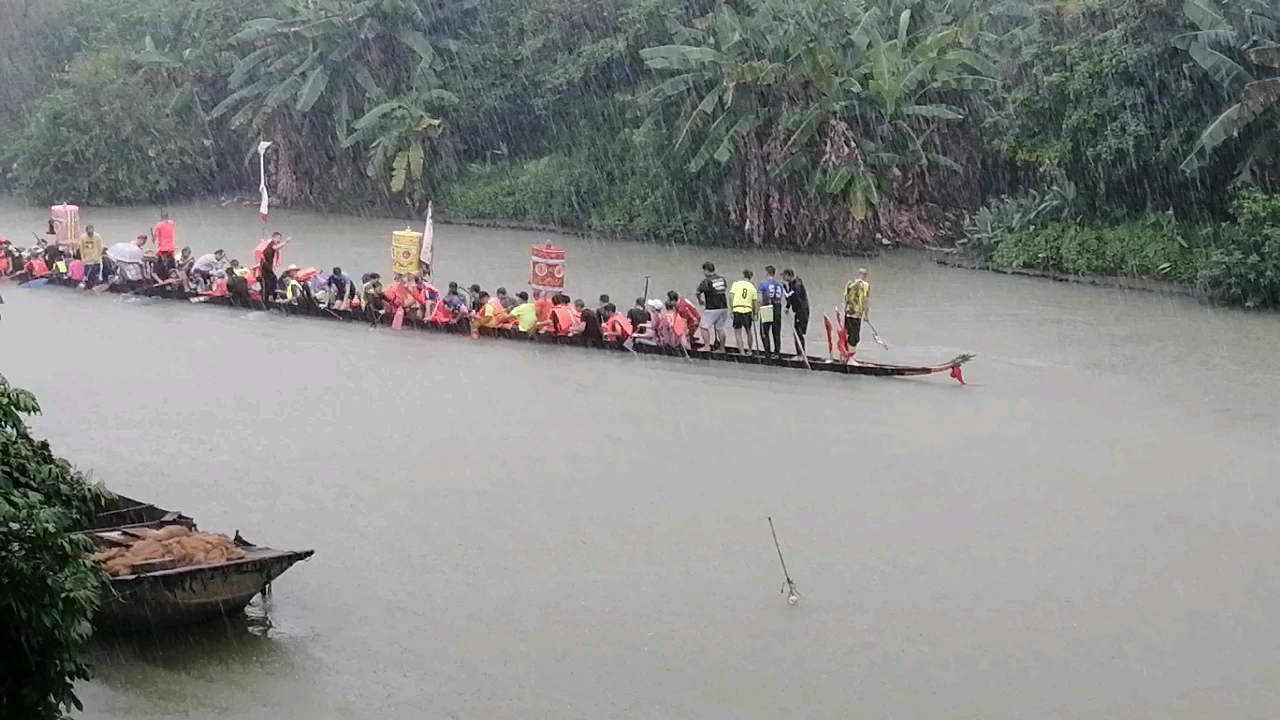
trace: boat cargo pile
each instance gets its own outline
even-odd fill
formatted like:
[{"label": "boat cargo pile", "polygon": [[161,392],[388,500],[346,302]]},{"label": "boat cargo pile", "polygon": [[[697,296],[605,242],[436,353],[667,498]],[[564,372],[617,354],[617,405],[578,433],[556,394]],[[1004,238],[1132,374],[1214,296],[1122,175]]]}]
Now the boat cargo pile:
[{"label": "boat cargo pile", "polygon": [[254,545],[235,534],[234,539],[223,534],[199,532],[192,518],[119,495],[83,532],[90,536],[101,550],[91,556],[111,577],[110,594],[103,602],[96,620],[104,627],[126,629],[186,624],[241,612],[256,595],[269,592],[270,584],[297,562],[312,557],[314,550],[284,551]]}]

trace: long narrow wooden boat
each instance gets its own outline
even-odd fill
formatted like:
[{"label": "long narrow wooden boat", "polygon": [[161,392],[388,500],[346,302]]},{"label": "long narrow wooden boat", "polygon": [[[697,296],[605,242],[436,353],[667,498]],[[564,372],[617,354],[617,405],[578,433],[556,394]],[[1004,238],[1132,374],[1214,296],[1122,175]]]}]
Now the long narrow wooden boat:
[{"label": "long narrow wooden boat", "polygon": [[[210,565],[158,568],[112,578],[109,594],[103,601],[96,617],[98,626],[115,630],[129,630],[190,624],[216,617],[240,613],[256,595],[269,593],[272,582],[296,563],[311,558],[314,550],[286,551],[257,546],[237,535],[233,540],[246,554],[241,559]],[[196,530],[193,518],[119,495],[114,501],[96,515],[89,528],[84,531],[105,547],[120,533],[177,524]]]},{"label": "long narrow wooden boat", "polygon": [[[699,349],[685,350],[635,344],[630,351],[647,355],[658,355],[716,362],[730,362],[803,371],[886,377],[919,376],[946,372],[963,384],[960,367],[974,358],[973,354],[962,354],[942,363],[915,366],[865,362],[845,363],[812,356],[801,358],[798,354],[786,353],[770,359],[759,353],[746,355],[731,347],[720,353]],[[115,286],[109,292],[227,307],[233,306],[232,298],[193,294],[170,288],[130,288]],[[390,325],[392,318],[385,316],[375,321],[362,311],[337,311],[313,306],[280,304],[270,308],[288,315],[297,315],[333,320]],[[505,329],[481,329],[480,336],[585,347],[590,345],[580,337],[539,334],[531,335]],[[464,334],[469,331],[463,326],[406,319],[402,327],[426,331]],[[594,349],[624,352],[628,349],[618,342],[590,343]],[[263,303],[254,300],[246,309],[262,311],[267,310]],[[49,280],[49,284],[74,287],[70,281]]]}]

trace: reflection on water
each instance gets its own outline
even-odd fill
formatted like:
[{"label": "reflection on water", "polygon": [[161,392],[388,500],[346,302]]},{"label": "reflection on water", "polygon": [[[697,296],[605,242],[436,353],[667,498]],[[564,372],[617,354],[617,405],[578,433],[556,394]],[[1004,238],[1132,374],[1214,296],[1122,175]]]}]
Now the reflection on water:
[{"label": "reflection on water", "polygon": [[[270,628],[247,620],[185,636],[105,641],[98,653],[99,679],[79,686],[88,718],[301,718],[1113,717],[1274,716],[1280,652],[1271,610],[1280,585],[1276,508],[1280,502],[1280,340],[1275,316],[1216,310],[1183,298],[1092,289],[939,268],[911,254],[859,260],[564,239],[572,295],[632,298],[643,286],[691,292],[706,258],[726,267],[796,266],[819,308],[832,308],[857,265],[870,265],[878,328],[893,349],[863,348],[875,360],[916,364],[976,352],[964,388],[945,378],[890,380],[801,373],[385,330],[174,303],[7,287],[0,331],[0,372],[38,394],[46,412],[34,426],[75,462],[123,493],[195,516],[202,527],[317,553],[275,582]],[[386,271],[391,222],[280,212],[272,224],[294,237],[284,261]],[[546,236],[442,226],[436,235],[442,279],[517,287],[528,274],[528,248]],[[175,207],[181,243],[247,257],[262,226],[251,211]],[[135,235],[152,220],[150,209],[85,213],[110,240]],[[792,608],[778,592],[780,565],[765,518],[771,516],[803,599]],[[0,234],[18,236],[43,213],[0,207]]]}]

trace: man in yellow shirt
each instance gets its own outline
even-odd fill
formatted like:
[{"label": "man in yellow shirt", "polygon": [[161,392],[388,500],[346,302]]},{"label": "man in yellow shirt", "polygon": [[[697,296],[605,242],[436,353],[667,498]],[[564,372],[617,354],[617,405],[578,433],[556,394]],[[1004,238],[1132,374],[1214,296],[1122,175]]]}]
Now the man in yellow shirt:
[{"label": "man in yellow shirt", "polygon": [[848,346],[851,351],[856,351],[856,347],[860,340],[860,330],[863,319],[869,319],[869,296],[870,286],[866,279],[868,274],[867,269],[859,269],[857,278],[846,285],[844,296],[844,320]]},{"label": "man in yellow shirt", "polygon": [[92,286],[106,281],[102,273],[102,259],[104,244],[102,236],[96,233],[92,224],[85,227],[85,232],[78,240],[78,249],[81,260],[84,266],[84,281],[86,285]]},{"label": "man in yellow shirt", "polygon": [[[743,271],[743,279],[733,283],[730,289],[730,301],[733,317],[733,325],[737,347],[747,355],[753,354],[755,347],[754,320],[758,304],[758,292],[755,285],[752,281],[753,273],[748,269]],[[743,330],[746,330],[746,345],[743,341]]]}]

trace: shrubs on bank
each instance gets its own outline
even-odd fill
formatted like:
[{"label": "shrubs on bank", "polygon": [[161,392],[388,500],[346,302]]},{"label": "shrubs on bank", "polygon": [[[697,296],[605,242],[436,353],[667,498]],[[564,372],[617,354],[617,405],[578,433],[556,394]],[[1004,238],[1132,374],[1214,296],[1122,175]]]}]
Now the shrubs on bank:
[{"label": "shrubs on bank", "polygon": [[54,455],[46,441],[32,438],[22,418],[40,412],[33,394],[13,387],[0,374],[0,717],[45,720],[64,717],[64,712],[81,706],[74,693],[74,681],[89,678],[88,651],[92,632],[91,619],[106,588],[107,577],[86,558],[94,543],[73,532],[88,525],[95,511],[107,500],[107,491],[89,481],[66,461]]},{"label": "shrubs on bank", "polygon": [[1232,221],[1215,226],[1195,226],[1180,222],[1167,213],[1120,223],[1104,225],[1073,220],[1063,207],[1045,201],[1041,196],[1008,198],[984,209],[966,231],[965,245],[980,258],[996,267],[1040,269],[1083,275],[1121,276],[1163,280],[1196,287],[1204,296],[1217,302],[1248,307],[1280,307],[1280,197],[1250,189],[1239,192],[1232,204]]}]

